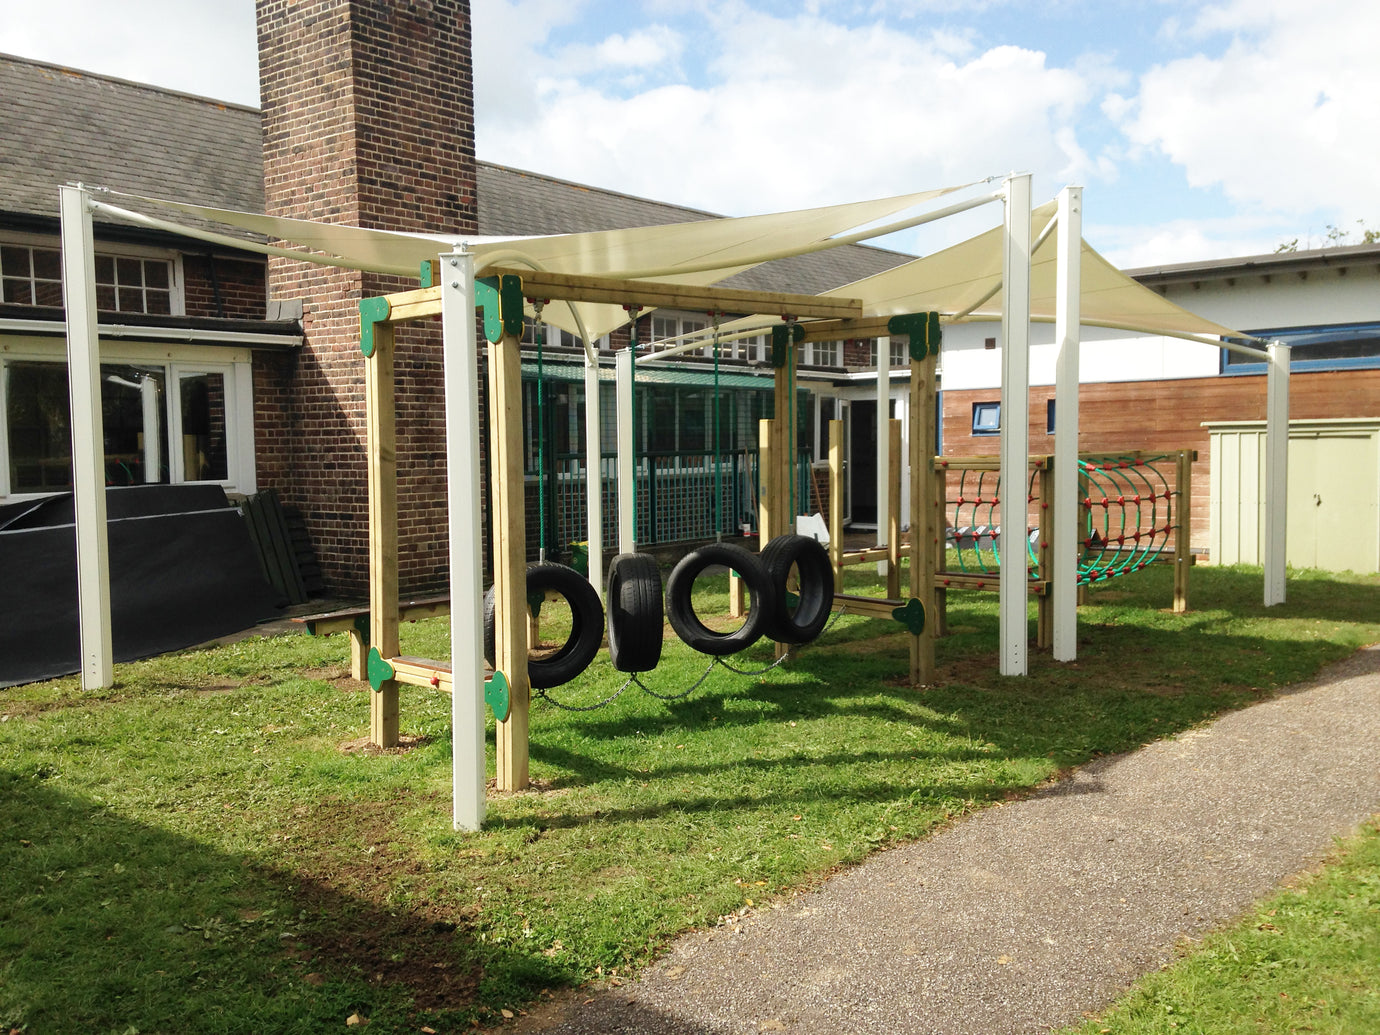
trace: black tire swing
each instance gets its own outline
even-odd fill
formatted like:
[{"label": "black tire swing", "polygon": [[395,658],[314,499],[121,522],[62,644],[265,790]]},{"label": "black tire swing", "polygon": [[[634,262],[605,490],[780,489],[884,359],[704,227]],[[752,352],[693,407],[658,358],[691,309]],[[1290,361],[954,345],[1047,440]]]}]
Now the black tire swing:
[{"label": "black tire swing", "polygon": [[[831,616],[835,586],[833,566],[825,548],[813,537],[791,534],[771,538],[759,556],[776,593],[776,609],[769,615],[764,633],[774,641],[797,645],[813,642],[821,635]],[[787,587],[792,567],[797,571],[798,585],[794,607]]]},{"label": "black tire swing", "polygon": [[[570,682],[583,672],[594,659],[602,643],[604,630],[604,609],[597,592],[584,576],[569,566],[550,562],[542,562],[528,565],[526,576],[526,593],[529,601],[542,599],[550,591],[565,599],[570,609],[572,622],[571,631],[565,642],[553,653],[538,657],[531,656],[529,647],[528,670],[530,685],[535,689],[549,689]],[[495,614],[495,591],[491,585],[484,597],[484,647],[486,660],[494,666],[496,653]]]},{"label": "black tire swing", "polygon": [[660,572],[655,557],[642,553],[624,553],[616,555],[610,565],[606,596],[608,644],[610,660],[615,670],[630,673],[649,672],[658,665],[661,658],[664,612]]},{"label": "black tire swing", "polygon": [[[716,543],[696,549],[681,559],[673,569],[666,583],[666,612],[673,629],[686,644],[696,651],[715,657],[731,655],[751,647],[766,631],[767,623],[778,607],[776,587],[758,556],[732,544]],[[696,579],[711,565],[722,565],[736,571],[743,580],[749,595],[749,612],[742,626],[731,632],[717,632],[704,625],[693,608],[692,593]]]}]

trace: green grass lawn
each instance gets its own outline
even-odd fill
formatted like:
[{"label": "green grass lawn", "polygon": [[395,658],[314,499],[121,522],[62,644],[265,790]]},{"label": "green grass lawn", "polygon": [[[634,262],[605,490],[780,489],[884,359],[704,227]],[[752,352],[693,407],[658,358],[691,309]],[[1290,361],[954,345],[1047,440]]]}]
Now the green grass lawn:
[{"label": "green grass lawn", "polygon": [[[1190,614],[1169,614],[1170,571],[1161,567],[1097,588],[1081,614],[1080,661],[1061,666],[1033,649],[1027,679],[996,674],[996,595],[953,593],[934,687],[907,687],[907,640],[895,623],[845,616],[784,666],[757,678],[715,670],[690,698],[666,704],[632,687],[601,711],[566,712],[538,698],[531,720],[531,792],[490,797],[488,826],[478,835],[450,830],[449,698],[430,691],[402,689],[403,749],[379,754],[360,749],[368,730],[369,690],[348,678],[345,637],[257,639],[118,667],[114,689],[87,694],[70,678],[0,692],[0,1032],[317,1032],[367,1017],[371,1031],[449,1030],[518,1010],[547,990],[635,971],[678,933],[812,883],[883,845],[921,838],[954,817],[1024,791],[1098,754],[1125,751],[1249,703],[1380,637],[1380,578],[1293,576],[1286,606],[1263,609],[1259,570],[1197,568]],[[705,670],[704,660],[669,638],[662,666],[645,680],[659,694],[688,688]],[[569,705],[592,704],[623,685],[604,655],[578,682],[550,693]],[[404,626],[404,653],[446,657],[445,621]],[[739,662],[766,665],[770,648],[761,644]],[[880,591],[854,569],[848,591]],[[723,601],[711,587],[698,602],[703,614]]]}]

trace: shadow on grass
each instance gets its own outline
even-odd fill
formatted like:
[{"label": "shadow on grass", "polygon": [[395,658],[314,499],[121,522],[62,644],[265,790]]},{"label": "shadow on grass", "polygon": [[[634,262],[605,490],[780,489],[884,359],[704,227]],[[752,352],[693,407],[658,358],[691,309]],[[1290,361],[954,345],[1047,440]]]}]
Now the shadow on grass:
[{"label": "shadow on grass", "polygon": [[[125,819],[114,810],[51,787],[45,773],[0,772],[0,1031],[316,1032],[341,1028],[352,1014],[371,1019],[371,1031],[416,1031],[418,1014],[468,1022],[485,979],[468,933],[448,924],[373,905],[316,881],[273,870],[175,834]],[[514,958],[494,967],[507,981],[525,982],[524,992],[569,978],[548,961]]]}]

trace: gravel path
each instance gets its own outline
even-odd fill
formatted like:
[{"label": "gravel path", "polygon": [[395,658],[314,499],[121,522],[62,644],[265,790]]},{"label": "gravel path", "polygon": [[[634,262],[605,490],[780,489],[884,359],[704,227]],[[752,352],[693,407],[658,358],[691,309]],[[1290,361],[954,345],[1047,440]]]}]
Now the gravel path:
[{"label": "gravel path", "polygon": [[985,810],[926,841],[879,854],[820,888],[728,925],[682,938],[640,980],[612,990],[569,998],[522,1020],[516,1030],[557,1035],[702,1035],[750,1032],[1025,1035],[1068,1024],[1109,1004],[1131,980],[1171,959],[1180,938],[1201,936],[1326,854],[1334,840],[1380,810],[1380,647],[1372,647],[1327,670],[1319,679],[1195,730],[1124,756],[1100,760],[1028,799]]}]

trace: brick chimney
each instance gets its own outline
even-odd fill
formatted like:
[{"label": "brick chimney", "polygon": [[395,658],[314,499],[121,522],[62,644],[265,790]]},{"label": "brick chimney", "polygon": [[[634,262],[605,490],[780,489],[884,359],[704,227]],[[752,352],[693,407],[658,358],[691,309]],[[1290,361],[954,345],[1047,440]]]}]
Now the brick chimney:
[{"label": "brick chimney", "polygon": [[[469,0],[257,0],[267,213],[383,229],[475,232],[477,228]],[[303,302],[306,344],[293,369],[264,375],[257,431],[260,485],[272,486],[303,511],[330,592],[362,596],[367,590],[367,535],[363,363],[358,344],[360,298],[415,286],[417,282],[273,258],[269,273],[270,298]],[[444,587],[446,579],[443,389],[438,325],[424,324],[398,329],[397,360],[400,578],[405,592]]]}]

